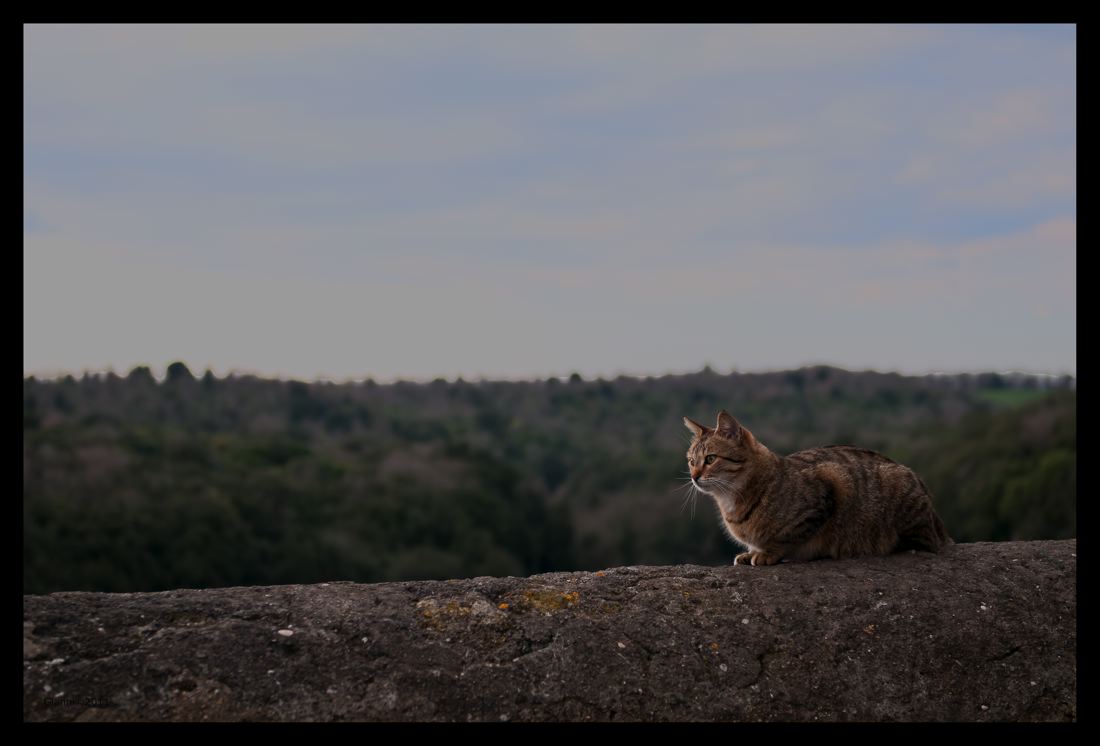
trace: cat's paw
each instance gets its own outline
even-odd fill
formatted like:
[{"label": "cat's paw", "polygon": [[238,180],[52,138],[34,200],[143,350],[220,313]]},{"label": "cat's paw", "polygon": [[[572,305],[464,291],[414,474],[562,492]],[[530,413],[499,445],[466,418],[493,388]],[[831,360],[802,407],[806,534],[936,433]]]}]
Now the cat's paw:
[{"label": "cat's paw", "polygon": [[771,554],[759,551],[751,551],[739,554],[735,557],[734,564],[750,564],[754,566],[760,566],[777,564],[782,559],[781,555]]}]

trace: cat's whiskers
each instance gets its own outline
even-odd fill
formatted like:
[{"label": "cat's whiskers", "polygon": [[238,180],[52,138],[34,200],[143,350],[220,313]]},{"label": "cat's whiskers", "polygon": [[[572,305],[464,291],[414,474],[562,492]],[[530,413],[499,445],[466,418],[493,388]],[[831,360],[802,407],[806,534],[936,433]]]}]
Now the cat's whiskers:
[{"label": "cat's whiskers", "polygon": [[[690,499],[691,494],[688,490],[688,492],[684,492],[683,501],[682,499],[680,512],[682,513],[684,508],[687,504]],[[677,490],[682,489],[690,485],[685,485]]]},{"label": "cat's whiskers", "polygon": [[730,481],[717,477],[712,476],[705,479],[708,483],[712,482],[723,488],[729,493],[731,497],[738,495],[740,491],[734,483]]},{"label": "cat's whiskers", "polygon": [[691,505],[690,515],[693,520],[695,513],[696,497],[697,489],[691,477],[682,477],[678,479],[684,480],[684,484],[674,489],[673,491],[688,490],[682,503],[680,510],[681,514],[690,501]]},{"label": "cat's whiskers", "polygon": [[690,501],[691,506],[690,515],[691,519],[694,519],[697,501],[697,496],[700,491],[691,476],[677,478],[685,483],[672,491],[677,491],[687,489],[688,491],[683,500],[680,510],[681,514]]}]

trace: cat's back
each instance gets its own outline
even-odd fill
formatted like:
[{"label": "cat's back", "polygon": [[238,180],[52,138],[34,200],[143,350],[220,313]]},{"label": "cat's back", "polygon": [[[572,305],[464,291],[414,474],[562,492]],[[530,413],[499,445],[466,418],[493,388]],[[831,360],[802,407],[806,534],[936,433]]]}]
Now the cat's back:
[{"label": "cat's back", "polygon": [[879,452],[864,448],[848,445],[830,445],[806,449],[789,455],[784,459],[791,466],[797,469],[807,469],[823,464],[835,464],[844,468],[857,469],[870,469],[888,465],[903,466]]},{"label": "cat's back", "polygon": [[794,453],[784,459],[786,468],[798,473],[800,477],[825,484],[835,502],[866,506],[876,504],[893,505],[900,501],[913,501],[924,503],[931,498],[922,480],[909,468],[874,450],[848,445],[833,445],[808,449]]},{"label": "cat's back", "polygon": [[804,483],[810,490],[823,489],[833,514],[821,534],[801,551],[812,555],[840,557],[888,553],[905,547],[937,551],[950,541],[942,522],[932,506],[932,498],[925,484],[913,470],[876,451],[864,448],[843,445],[812,448],[792,454],[784,459],[786,468],[799,473],[794,481]]}]

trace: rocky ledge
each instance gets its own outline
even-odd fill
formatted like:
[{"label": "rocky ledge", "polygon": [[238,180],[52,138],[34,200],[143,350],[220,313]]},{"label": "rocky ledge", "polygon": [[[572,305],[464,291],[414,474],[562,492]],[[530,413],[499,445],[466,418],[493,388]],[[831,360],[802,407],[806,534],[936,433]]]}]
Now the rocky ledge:
[{"label": "rocky ledge", "polygon": [[76,592],[24,597],[24,720],[421,720],[454,721],[630,720],[847,721],[1076,721],[1076,540],[960,544],[939,555],[916,553],[855,560],[785,563],[770,567],[640,566],[516,577],[362,584],[348,582],[118,594]]}]

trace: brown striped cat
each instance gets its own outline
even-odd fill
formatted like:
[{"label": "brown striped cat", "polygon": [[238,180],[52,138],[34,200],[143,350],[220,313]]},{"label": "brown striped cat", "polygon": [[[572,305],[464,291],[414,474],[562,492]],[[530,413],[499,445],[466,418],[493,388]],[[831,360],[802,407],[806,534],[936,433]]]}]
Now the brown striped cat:
[{"label": "brown striped cat", "polygon": [[771,565],[783,559],[806,560],[826,557],[837,558],[887,554],[908,548],[937,552],[952,541],[933,507],[931,496],[921,479],[911,470],[874,451],[848,446],[828,446],[801,451],[782,458],[768,449],[724,409],[718,415],[716,428],[708,428],[684,417],[685,424],[695,437],[687,453],[692,485],[715,499],[724,526],[731,538],[749,550],[736,556],[734,564]]}]

